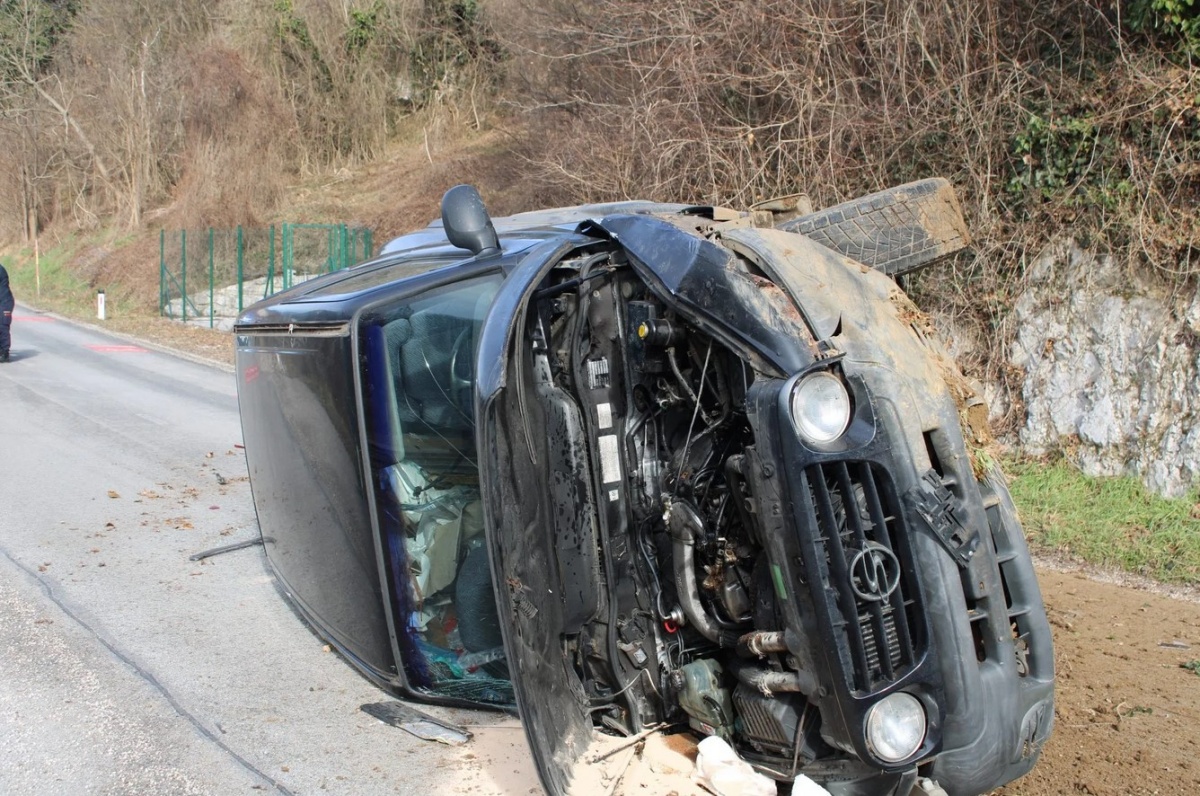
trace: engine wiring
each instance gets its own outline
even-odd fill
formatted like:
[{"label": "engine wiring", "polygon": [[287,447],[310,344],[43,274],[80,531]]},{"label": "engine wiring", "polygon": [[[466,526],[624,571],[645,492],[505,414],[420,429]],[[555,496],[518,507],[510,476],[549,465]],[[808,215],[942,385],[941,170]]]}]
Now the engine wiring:
[{"label": "engine wiring", "polygon": [[[692,434],[696,421],[701,409],[701,401],[697,398],[685,441],[684,447],[671,496],[663,510],[669,509],[670,505],[676,499],[683,470],[686,465],[690,446],[692,442]],[[701,370],[698,395],[703,395],[705,381],[712,350],[712,343],[711,338],[708,344],[704,361]]]}]

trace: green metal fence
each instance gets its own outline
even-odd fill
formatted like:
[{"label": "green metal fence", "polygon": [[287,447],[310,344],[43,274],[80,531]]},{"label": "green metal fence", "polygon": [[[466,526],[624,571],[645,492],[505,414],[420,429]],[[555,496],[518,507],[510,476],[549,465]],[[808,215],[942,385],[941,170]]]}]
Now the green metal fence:
[{"label": "green metal fence", "polygon": [[342,224],[283,224],[277,227],[161,231],[160,236],[160,315],[215,328],[231,328],[236,317],[246,306],[313,277],[348,267],[372,255],[372,238],[370,229]]}]

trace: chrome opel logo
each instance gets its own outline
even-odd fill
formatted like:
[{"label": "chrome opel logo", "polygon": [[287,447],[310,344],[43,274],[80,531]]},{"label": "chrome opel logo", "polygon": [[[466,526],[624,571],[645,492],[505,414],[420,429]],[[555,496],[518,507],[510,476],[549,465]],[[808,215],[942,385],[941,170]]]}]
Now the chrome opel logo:
[{"label": "chrome opel logo", "polygon": [[872,602],[880,602],[889,597],[898,587],[901,572],[899,560],[891,550],[877,543],[869,543],[853,559],[850,566],[851,587],[856,595],[861,599]]}]

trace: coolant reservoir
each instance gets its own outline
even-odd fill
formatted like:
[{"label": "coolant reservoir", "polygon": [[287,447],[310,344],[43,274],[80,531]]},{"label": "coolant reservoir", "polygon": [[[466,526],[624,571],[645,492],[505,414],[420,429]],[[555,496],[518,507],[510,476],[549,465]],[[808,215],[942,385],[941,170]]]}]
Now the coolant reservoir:
[{"label": "coolant reservoir", "polygon": [[716,660],[702,659],[685,665],[679,669],[677,683],[679,687],[678,700],[680,705],[689,716],[689,726],[699,732],[709,735],[717,735],[728,741],[732,739],[733,720],[734,716],[730,692],[721,685],[723,669]]}]

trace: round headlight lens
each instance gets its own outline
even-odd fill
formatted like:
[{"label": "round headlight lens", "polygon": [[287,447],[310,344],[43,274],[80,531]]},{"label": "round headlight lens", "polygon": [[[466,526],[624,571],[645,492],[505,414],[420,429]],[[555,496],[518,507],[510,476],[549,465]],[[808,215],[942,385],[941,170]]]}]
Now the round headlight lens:
[{"label": "round headlight lens", "polygon": [[869,748],[880,759],[889,763],[896,763],[911,757],[920,747],[924,740],[926,732],[926,716],[924,708],[919,700],[910,694],[897,691],[877,703],[868,712],[866,723],[866,737]]},{"label": "round headlight lens", "polygon": [[840,378],[826,371],[820,371],[807,376],[798,381],[792,393],[791,404],[793,419],[799,433],[810,443],[827,444],[834,441],[844,433],[849,424],[851,416],[851,404],[848,392]]}]

